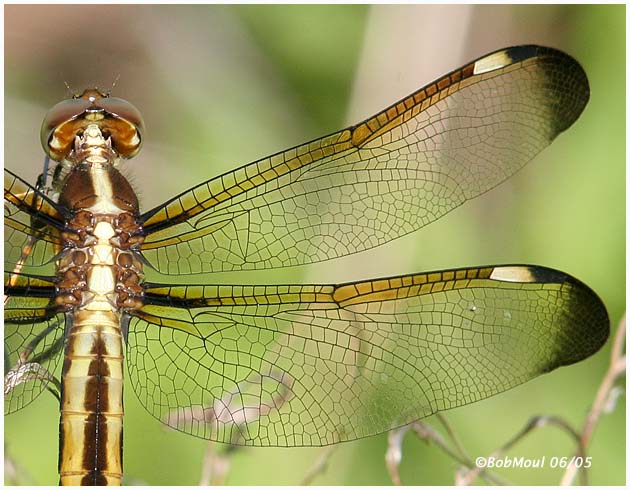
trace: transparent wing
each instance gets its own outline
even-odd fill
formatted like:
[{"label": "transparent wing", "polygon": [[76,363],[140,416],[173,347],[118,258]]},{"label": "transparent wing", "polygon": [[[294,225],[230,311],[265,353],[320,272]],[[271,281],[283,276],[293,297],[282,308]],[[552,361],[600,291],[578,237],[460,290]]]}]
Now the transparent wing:
[{"label": "transparent wing", "polygon": [[578,62],[560,51],[533,46],[521,46],[495,52],[452,72],[360,124],[245,166],[195,187],[143,215],[146,238],[142,248],[146,260],[161,273],[174,275],[293,266],[330,259],[372,248],[418,229],[434,221],[460,205],[498,185],[519,170],[579,117],[589,97],[588,79]]},{"label": "transparent wing", "polygon": [[59,230],[63,229],[64,223],[61,213],[56,205],[42,194],[10,171],[5,170],[4,210],[4,222],[5,246],[4,250],[5,270],[9,270],[40,275],[49,275],[54,273],[54,265],[53,258],[61,247],[59,235]]},{"label": "transparent wing", "polygon": [[608,337],[609,323],[604,304],[586,285],[560,272],[535,266],[500,266],[435,272],[334,286],[186,286],[148,285],[145,306],[130,318],[127,357],[131,383],[140,400],[149,412],[175,429],[207,439],[238,444],[261,446],[319,446],[373,435],[426,416],[492,396],[560,366],[577,362],[598,350]]},{"label": "transparent wing", "polygon": [[63,349],[65,318],[64,313],[58,313],[56,307],[51,305],[51,299],[54,293],[54,283],[49,279],[14,274],[5,276],[4,343],[4,388],[5,414],[14,412],[24,407],[36,398],[46,389],[56,390],[55,386],[59,362]]}]

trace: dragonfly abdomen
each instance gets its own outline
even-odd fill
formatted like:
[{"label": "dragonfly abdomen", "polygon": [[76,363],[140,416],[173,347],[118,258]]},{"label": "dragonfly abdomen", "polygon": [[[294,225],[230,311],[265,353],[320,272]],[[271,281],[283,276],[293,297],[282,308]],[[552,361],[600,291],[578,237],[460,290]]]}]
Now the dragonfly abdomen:
[{"label": "dragonfly abdomen", "polygon": [[120,316],[112,311],[99,311],[81,310],[75,313],[74,320],[67,339],[62,378],[60,433],[61,438],[59,468],[61,485],[119,485],[122,477],[123,369],[122,335],[120,325]]}]

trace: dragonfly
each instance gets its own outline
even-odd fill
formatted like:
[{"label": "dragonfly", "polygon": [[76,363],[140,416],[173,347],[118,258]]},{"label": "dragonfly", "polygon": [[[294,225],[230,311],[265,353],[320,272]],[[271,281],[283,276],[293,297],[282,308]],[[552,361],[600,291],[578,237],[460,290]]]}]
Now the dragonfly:
[{"label": "dragonfly", "polygon": [[[151,210],[142,211],[134,190],[119,168],[140,151],[145,133],[141,114],[131,103],[92,88],[54,106],[45,117],[40,137],[49,164],[34,186],[5,169],[5,414],[16,412],[49,390],[60,399],[60,485],[117,485],[122,483],[123,374],[147,412],[174,429],[208,440],[247,446],[324,446],[378,434],[430,415],[490,397],[557,368],[578,362],[597,352],[609,336],[609,320],[605,306],[593,290],[569,274],[542,266],[518,264],[494,265],[425,272],[339,284],[221,284],[207,279],[218,272],[262,271],[318,263],[377,247],[426,226],[511,177],[578,119],[589,99],[588,78],[579,63],[567,54],[551,48],[529,45],[500,49],[458,68],[360,123],[259,160],[192,187]],[[173,280],[161,283],[146,280],[150,272]]]}]

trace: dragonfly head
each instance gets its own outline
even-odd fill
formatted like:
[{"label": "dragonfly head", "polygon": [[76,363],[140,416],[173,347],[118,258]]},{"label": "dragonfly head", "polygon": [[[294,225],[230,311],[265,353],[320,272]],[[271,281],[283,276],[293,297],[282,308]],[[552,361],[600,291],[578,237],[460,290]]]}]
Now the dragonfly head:
[{"label": "dragonfly head", "polygon": [[59,103],[49,110],[42,124],[41,133],[41,140],[44,150],[50,158],[56,161],[60,161],[68,157],[73,148],[75,137],[80,136],[89,125],[96,124],[105,138],[111,138],[112,146],[120,158],[129,159],[139,152],[141,146],[144,127],[143,119],[138,109],[124,99],[112,97],[95,88],[90,88],[75,96]]}]

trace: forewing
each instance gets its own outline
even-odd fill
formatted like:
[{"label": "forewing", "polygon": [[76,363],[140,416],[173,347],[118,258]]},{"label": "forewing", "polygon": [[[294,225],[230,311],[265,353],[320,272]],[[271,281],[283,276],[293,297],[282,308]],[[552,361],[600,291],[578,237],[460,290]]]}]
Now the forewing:
[{"label": "forewing", "polygon": [[14,412],[24,407],[36,398],[47,388],[56,389],[54,378],[59,376],[58,370],[59,360],[63,351],[65,315],[57,310],[51,303],[51,298],[54,293],[54,283],[49,279],[23,275],[5,274],[4,341],[4,388],[5,414]]},{"label": "forewing", "polygon": [[141,250],[152,267],[165,274],[185,274],[283,267],[322,261],[372,248],[425,226],[470,199],[484,193],[513,175],[578,118],[589,98],[588,79],[579,64],[565,53],[535,46],[521,46],[492,53],[449,74],[358,125],[248,165],[197,186],[143,215],[146,238]]},{"label": "forewing", "polygon": [[149,412],[175,429],[208,439],[235,444],[262,446],[320,446],[376,434],[437,412],[471,403],[504,391],[552,369],[584,359],[599,349],[608,337],[609,323],[604,305],[586,285],[560,272],[535,266],[502,266],[429,273],[335,286],[184,286],[150,285],[146,291],[147,304],[130,318],[127,356],[131,385]]},{"label": "forewing", "polygon": [[4,213],[4,229],[5,239],[4,246],[5,270],[9,270],[40,275],[49,275],[54,273],[54,256],[60,249],[60,243],[59,230],[63,229],[64,223],[62,215],[56,204],[10,171],[5,169]]}]

